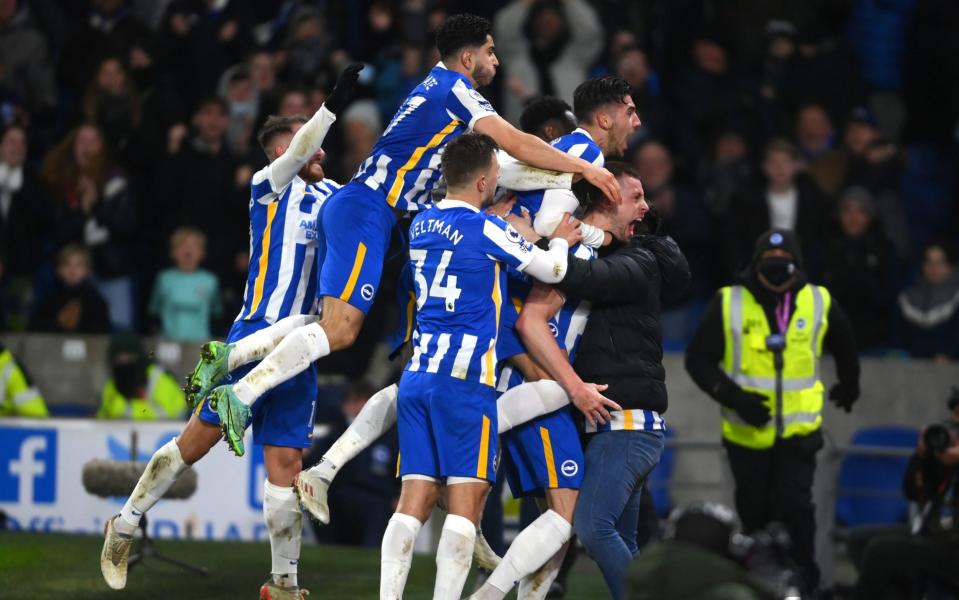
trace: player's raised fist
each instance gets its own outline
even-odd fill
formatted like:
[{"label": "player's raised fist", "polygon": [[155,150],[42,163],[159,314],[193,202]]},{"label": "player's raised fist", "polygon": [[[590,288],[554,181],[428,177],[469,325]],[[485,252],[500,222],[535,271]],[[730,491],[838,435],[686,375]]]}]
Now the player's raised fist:
[{"label": "player's raised fist", "polygon": [[339,114],[342,110],[349,102],[352,96],[360,72],[365,66],[361,63],[353,63],[346,67],[341,73],[333,89],[324,104],[328,110],[335,114]]}]

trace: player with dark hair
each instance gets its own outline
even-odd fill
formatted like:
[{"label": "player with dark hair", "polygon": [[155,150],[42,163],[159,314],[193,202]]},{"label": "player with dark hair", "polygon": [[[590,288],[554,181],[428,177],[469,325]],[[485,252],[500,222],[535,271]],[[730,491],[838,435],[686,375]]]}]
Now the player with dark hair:
[{"label": "player with dark hair", "polygon": [[[559,152],[533,135],[522,133],[504,120],[474,88],[491,83],[498,65],[489,21],[472,15],[457,15],[449,18],[437,34],[437,45],[442,59],[402,104],[352,181],[331,197],[319,217],[324,242],[317,294],[322,304],[322,321],[304,326],[285,336],[274,348],[241,343],[236,346],[210,344],[204,360],[197,368],[198,378],[216,381],[206,373],[221,374],[231,354],[238,351],[247,360],[264,359],[236,384],[219,387],[211,393],[232,450],[240,456],[244,451],[241,433],[250,418],[250,407],[258,397],[309,367],[316,360],[353,343],[378,290],[386,248],[399,211],[418,211],[430,206],[432,190],[441,173],[441,151],[451,140],[471,130],[489,135],[507,153],[530,166],[580,175],[619,200],[619,190],[614,177],[607,170],[567,153]],[[297,489],[304,506],[318,518],[325,517],[325,486],[335,465],[321,463],[298,478]]]},{"label": "player with dark hair", "polygon": [[508,267],[549,284],[561,280],[566,271],[568,246],[579,240],[578,223],[568,217],[546,251],[533,246],[501,219],[479,210],[491,200],[497,186],[499,166],[495,156],[496,142],[482,134],[466,134],[449,143],[441,157],[448,189],[446,198],[415,217],[410,227],[410,250],[417,308],[414,352],[400,380],[397,413],[400,441],[399,472],[403,480],[398,508],[387,528],[382,545],[381,598],[400,598],[408,575],[415,536],[432,511],[442,484],[446,485],[448,513],[439,542],[433,599],[459,599],[467,576],[478,522],[489,484],[495,480],[497,410],[495,390],[497,357],[496,341]]},{"label": "player with dark hair", "polygon": [[532,134],[548,142],[573,131],[576,127],[576,119],[569,104],[562,99],[551,96],[541,96],[528,103],[520,116],[520,127],[524,132]]}]

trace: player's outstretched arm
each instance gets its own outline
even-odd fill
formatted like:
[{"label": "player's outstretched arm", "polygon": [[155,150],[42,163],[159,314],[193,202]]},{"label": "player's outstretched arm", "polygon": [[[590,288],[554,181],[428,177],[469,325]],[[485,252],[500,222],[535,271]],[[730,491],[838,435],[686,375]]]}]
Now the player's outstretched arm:
[{"label": "player's outstretched arm", "polygon": [[345,107],[352,95],[362,64],[351,64],[341,73],[334,88],[325,102],[309,120],[299,129],[291,140],[289,148],[270,164],[270,174],[274,190],[279,190],[288,185],[311,157],[321,149],[324,139],[337,116]]},{"label": "player's outstretched arm", "polygon": [[580,410],[591,425],[602,424],[609,420],[609,409],[621,410],[621,406],[600,394],[607,386],[583,382],[572,368],[566,355],[558,346],[548,324],[549,319],[560,310],[564,301],[563,295],[552,287],[536,284],[525,302],[516,325],[517,330],[524,345],[529,352],[566,391],[574,405]]},{"label": "player's outstretched arm", "polygon": [[540,282],[551,284],[560,282],[565,277],[569,258],[568,251],[570,246],[574,245],[582,240],[581,223],[567,213],[554,233],[554,237],[549,241],[549,250],[543,250],[535,246],[530,249],[532,254],[529,261],[519,269]]},{"label": "player's outstretched arm", "polygon": [[606,169],[592,164],[580,158],[572,156],[554,148],[536,136],[522,132],[501,117],[494,114],[477,120],[473,126],[474,131],[485,134],[493,138],[502,149],[512,156],[532,166],[544,169],[573,173],[579,175],[602,190],[609,197],[617,202],[621,201],[619,186],[614,176]]}]

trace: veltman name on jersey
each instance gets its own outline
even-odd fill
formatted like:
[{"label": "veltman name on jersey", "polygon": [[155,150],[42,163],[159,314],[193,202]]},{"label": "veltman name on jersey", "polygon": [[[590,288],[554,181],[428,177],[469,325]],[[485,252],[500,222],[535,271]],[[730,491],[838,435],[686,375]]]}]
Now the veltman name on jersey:
[{"label": "veltman name on jersey", "polygon": [[437,219],[426,219],[419,221],[415,221],[410,228],[410,235],[411,239],[417,239],[421,234],[434,233],[443,236],[450,240],[454,246],[459,244],[462,240],[463,236],[458,229],[454,229],[443,220]]}]

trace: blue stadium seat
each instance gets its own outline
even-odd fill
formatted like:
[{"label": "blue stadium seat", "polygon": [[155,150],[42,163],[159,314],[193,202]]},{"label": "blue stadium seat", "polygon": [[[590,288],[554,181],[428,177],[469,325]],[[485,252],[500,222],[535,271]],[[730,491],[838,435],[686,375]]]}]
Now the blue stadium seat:
[{"label": "blue stadium seat", "polygon": [[[667,518],[673,506],[670,485],[675,463],[675,449],[667,446],[663,451],[659,463],[648,476],[646,484],[652,496],[657,515],[661,518]],[[665,430],[665,439],[669,439],[675,436],[674,430],[670,428]]]},{"label": "blue stadium seat", "polygon": [[[837,525],[848,527],[905,523],[908,515],[908,501],[902,496],[901,485],[908,461],[908,457],[882,456],[871,456],[852,454],[841,459],[835,515]],[[855,433],[851,442],[852,446],[876,446],[911,449],[916,445],[919,432],[916,428],[900,426],[881,426],[861,429]]]}]

